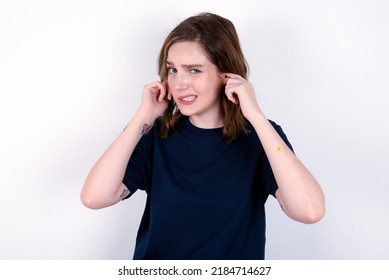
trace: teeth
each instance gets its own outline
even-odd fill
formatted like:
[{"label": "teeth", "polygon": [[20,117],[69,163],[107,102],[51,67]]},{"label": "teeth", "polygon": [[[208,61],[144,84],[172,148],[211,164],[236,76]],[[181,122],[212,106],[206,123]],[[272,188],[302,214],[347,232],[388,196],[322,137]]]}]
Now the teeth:
[{"label": "teeth", "polygon": [[195,96],[189,96],[181,99],[184,101],[188,101],[186,102],[193,101],[195,98]]}]

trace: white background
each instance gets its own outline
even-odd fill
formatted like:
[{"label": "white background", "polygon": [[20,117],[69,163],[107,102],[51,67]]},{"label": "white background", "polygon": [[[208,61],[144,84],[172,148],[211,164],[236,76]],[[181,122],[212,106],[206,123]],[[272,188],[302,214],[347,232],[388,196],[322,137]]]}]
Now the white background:
[{"label": "white background", "polygon": [[86,0],[50,1],[0,0],[0,259],[131,259],[137,230],[145,202],[145,194],[139,191],[130,199],[113,207],[96,211],[85,208],[78,199],[81,187],[91,166],[122,130],[138,106],[143,85],[158,79],[156,62],[159,50],[166,35],[183,19],[203,11],[210,11],[228,18],[235,24],[250,68],[250,81],[254,84],[259,102],[267,117],[281,124],[300,159],[306,164],[322,185],[327,201],[327,216],[316,225],[305,225],[291,220],[284,215],[274,199],[269,198],[267,205],[267,259],[389,259],[389,250],[388,129],[389,59],[389,2],[382,0],[283,1],[279,0],[255,1],[206,0],[188,1],[90,1]]}]

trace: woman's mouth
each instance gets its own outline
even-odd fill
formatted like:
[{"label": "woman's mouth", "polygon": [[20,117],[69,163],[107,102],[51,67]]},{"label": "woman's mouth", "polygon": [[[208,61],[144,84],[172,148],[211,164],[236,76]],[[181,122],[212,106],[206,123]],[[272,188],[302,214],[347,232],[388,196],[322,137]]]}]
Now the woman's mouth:
[{"label": "woman's mouth", "polygon": [[188,95],[180,97],[178,99],[181,104],[185,105],[189,105],[193,104],[196,100],[197,96],[195,95]]}]

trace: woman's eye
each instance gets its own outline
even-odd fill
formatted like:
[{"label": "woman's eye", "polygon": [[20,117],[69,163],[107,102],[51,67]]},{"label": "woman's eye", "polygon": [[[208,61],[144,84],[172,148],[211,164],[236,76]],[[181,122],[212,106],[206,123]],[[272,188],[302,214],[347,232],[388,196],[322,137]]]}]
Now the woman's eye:
[{"label": "woman's eye", "polygon": [[174,68],[168,67],[167,69],[169,74],[173,74],[177,72],[178,71]]},{"label": "woman's eye", "polygon": [[190,72],[194,74],[201,73],[201,71],[197,69],[191,69]]}]

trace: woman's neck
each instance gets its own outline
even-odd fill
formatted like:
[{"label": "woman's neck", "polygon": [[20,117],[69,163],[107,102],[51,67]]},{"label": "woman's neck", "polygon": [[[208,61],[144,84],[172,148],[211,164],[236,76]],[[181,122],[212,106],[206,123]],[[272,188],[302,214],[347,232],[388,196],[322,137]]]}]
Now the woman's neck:
[{"label": "woman's neck", "polygon": [[189,117],[190,122],[195,126],[199,128],[210,129],[223,127],[223,122],[221,116],[215,117],[214,118],[208,117],[207,118],[204,116],[200,117],[195,115],[193,115]]}]

